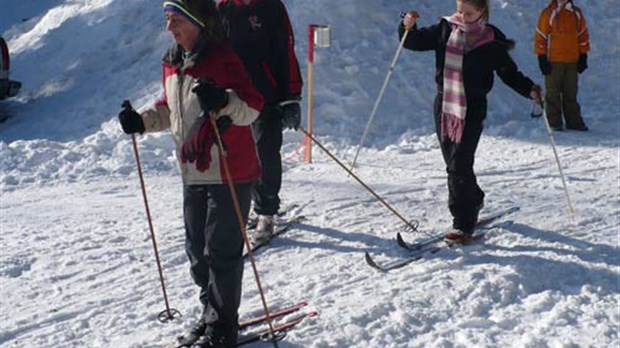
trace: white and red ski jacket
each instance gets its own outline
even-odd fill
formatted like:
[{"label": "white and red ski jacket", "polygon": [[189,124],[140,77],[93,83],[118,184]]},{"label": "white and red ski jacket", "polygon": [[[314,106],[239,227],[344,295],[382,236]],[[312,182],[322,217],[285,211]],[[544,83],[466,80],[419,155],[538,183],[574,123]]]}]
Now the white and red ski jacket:
[{"label": "white and red ski jacket", "polygon": [[[231,49],[223,45],[210,44],[199,52],[188,58],[183,58],[181,50],[177,45],[169,50],[163,60],[163,74],[164,96],[151,107],[141,113],[147,133],[170,129],[177,146],[177,154],[183,143],[204,120],[203,113],[196,94],[191,91],[197,84],[199,78],[205,78],[216,85],[226,89],[228,93],[228,104],[216,113],[215,117],[228,116],[232,119],[232,125],[221,135],[226,148],[226,159],[230,168],[233,182],[238,183],[250,182],[260,177],[261,171],[256,148],[250,125],[258,116],[263,106],[263,99],[260,93],[253,85],[240,59]],[[211,150],[211,166],[204,172],[197,171],[194,163],[183,163],[179,160],[184,185],[222,184],[227,182],[223,164],[224,158],[219,155],[215,140]]]}]

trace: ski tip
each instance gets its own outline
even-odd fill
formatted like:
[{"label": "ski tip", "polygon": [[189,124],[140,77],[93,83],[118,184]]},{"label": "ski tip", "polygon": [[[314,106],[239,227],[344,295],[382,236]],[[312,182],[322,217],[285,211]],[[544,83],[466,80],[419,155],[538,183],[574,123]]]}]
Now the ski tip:
[{"label": "ski tip", "polygon": [[403,235],[399,232],[397,232],[396,240],[398,245],[404,248],[409,249],[409,246],[402,236]]},{"label": "ski tip", "polygon": [[384,271],[373,259],[368,251],[366,251],[365,254],[365,259],[368,265],[373,268],[382,271]]},{"label": "ski tip", "polygon": [[508,209],[509,214],[510,213],[515,212],[520,210],[522,208],[519,206],[514,206]]}]

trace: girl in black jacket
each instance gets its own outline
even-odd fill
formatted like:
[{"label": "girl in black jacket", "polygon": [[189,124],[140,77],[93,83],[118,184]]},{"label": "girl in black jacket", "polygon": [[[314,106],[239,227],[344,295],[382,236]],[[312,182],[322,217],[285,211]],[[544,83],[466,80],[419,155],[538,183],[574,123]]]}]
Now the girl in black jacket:
[{"label": "girl in black jacket", "polygon": [[475,153],[482,131],[487,109],[486,96],[492,88],[495,73],[510,87],[522,96],[540,100],[540,88],[520,72],[508,52],[514,46],[514,42],[507,39],[501,31],[488,23],[489,13],[488,0],[457,0],[455,14],[441,18],[437,24],[424,28],[417,28],[417,15],[414,11],[406,15],[398,30],[401,40],[406,31],[410,31],[404,43],[405,48],[416,51],[435,50],[437,94],[434,105],[436,129],[448,175],[449,201],[449,208],[453,218],[453,231],[446,236],[447,242],[460,243],[469,240],[476,224],[479,210],[483,207],[484,193],[478,185],[473,169]]}]

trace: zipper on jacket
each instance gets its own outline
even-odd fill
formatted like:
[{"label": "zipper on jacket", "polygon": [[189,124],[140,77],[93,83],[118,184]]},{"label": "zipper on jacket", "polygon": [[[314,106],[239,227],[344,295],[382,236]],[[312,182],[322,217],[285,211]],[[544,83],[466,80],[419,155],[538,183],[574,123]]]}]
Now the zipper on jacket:
[{"label": "zipper on jacket", "polygon": [[186,136],[185,132],[183,112],[182,105],[183,105],[182,100],[183,102],[183,89],[184,75],[180,66],[177,72],[179,82],[178,83],[178,105],[177,105],[179,112],[179,125],[181,133],[181,142],[183,142],[184,141]]}]

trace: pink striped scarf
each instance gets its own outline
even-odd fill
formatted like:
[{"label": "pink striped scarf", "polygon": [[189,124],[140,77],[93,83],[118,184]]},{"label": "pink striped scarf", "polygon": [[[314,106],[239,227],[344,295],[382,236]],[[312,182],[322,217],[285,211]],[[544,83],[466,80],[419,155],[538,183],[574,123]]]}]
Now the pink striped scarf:
[{"label": "pink striped scarf", "polygon": [[[465,120],[467,109],[466,97],[463,79],[463,58],[464,54],[484,44],[493,41],[495,32],[486,25],[486,20],[482,17],[477,21],[473,23],[462,23],[456,14],[448,17],[443,17],[452,25],[452,31],[447,41],[443,77],[443,93],[441,123],[441,140],[443,141],[446,136],[452,141],[456,143],[460,143],[462,139],[463,131],[465,127]],[[466,38],[469,37],[469,43]]]}]

